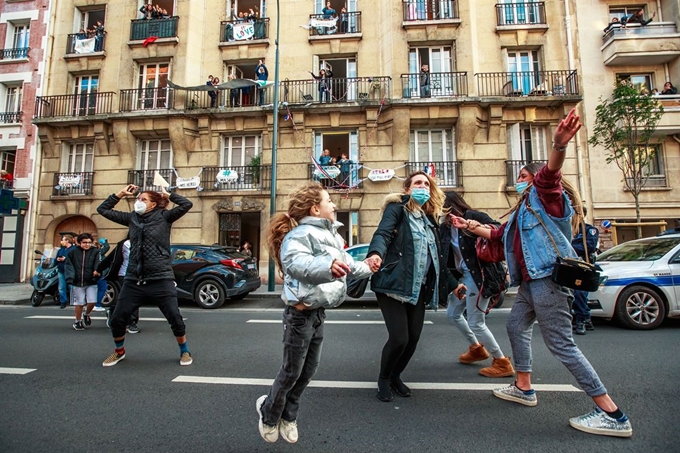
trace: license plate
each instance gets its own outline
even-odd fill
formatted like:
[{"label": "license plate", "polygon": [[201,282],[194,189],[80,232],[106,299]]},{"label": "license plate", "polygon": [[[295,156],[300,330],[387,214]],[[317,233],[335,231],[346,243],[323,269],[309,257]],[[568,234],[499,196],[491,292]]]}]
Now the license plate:
[{"label": "license plate", "polygon": [[256,269],[256,265],[254,264],[248,264],[247,267],[247,269]]}]

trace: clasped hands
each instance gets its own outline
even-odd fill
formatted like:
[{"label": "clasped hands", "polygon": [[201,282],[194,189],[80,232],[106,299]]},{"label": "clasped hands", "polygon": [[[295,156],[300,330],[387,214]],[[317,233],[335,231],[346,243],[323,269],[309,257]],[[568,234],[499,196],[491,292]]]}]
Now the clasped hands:
[{"label": "clasped hands", "polygon": [[449,214],[449,217],[453,226],[459,229],[468,230],[474,230],[481,227],[484,228],[488,228],[488,227],[475,220],[469,220],[462,217],[456,216],[453,214]]}]

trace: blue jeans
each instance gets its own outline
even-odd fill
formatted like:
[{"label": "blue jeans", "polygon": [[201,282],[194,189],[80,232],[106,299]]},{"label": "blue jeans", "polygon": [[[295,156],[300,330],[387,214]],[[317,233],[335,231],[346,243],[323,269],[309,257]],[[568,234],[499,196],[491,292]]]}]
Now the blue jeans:
[{"label": "blue jeans", "polygon": [[[477,303],[479,291],[473,278],[469,270],[465,269],[461,282],[467,287],[467,294],[464,300],[458,299],[453,292],[448,297],[447,316],[450,322],[458,328],[470,345],[481,343],[494,358],[500,358],[504,357],[497,342],[485,323],[485,311],[489,302],[488,298],[479,297],[479,303]],[[463,314],[464,310],[467,310],[467,322]]]},{"label": "blue jeans", "polygon": [[586,394],[591,397],[607,394],[606,389],[592,366],[575,343],[573,339],[570,308],[571,291],[552,282],[549,276],[538,280],[524,281],[520,286],[506,326],[513,353],[516,371],[532,373],[532,355],[531,344],[534,322],[538,321],[540,330],[545,344],[551,353],[570,371]]},{"label": "blue jeans", "polygon": [[64,272],[58,272],[58,285],[60,304],[68,304],[69,300],[68,299],[68,289]]},{"label": "blue jeans", "polygon": [[287,305],[283,314],[283,363],[276,377],[262,408],[263,422],[268,425],[276,426],[281,418],[287,421],[293,421],[297,419],[301,396],[316,372],[319,365],[322,347],[324,320],[326,316],[324,308],[301,311]]},{"label": "blue jeans", "polygon": [[588,292],[578,290],[574,290],[574,300],[572,306],[576,320],[584,322],[590,320],[591,316],[591,311],[588,306],[587,302],[588,298]]},{"label": "blue jeans", "polygon": [[103,299],[106,293],[107,287],[107,280],[103,278],[100,278],[97,282],[97,297],[96,306],[101,308]]}]

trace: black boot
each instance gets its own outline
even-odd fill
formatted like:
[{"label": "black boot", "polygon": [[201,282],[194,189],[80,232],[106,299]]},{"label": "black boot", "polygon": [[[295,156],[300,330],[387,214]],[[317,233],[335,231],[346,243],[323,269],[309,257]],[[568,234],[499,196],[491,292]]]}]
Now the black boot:
[{"label": "black boot", "polygon": [[585,325],[583,321],[579,321],[577,320],[575,325],[575,329],[574,332],[578,335],[584,335],[586,334],[586,330]]},{"label": "black boot", "polygon": [[588,331],[594,331],[595,329],[591,319],[588,319],[584,322],[585,328]]},{"label": "black boot", "polygon": [[384,402],[391,402],[393,399],[393,395],[390,389],[390,383],[389,379],[384,379],[378,378],[378,385],[377,398]]},{"label": "black boot", "polygon": [[392,376],[390,379],[390,386],[393,391],[398,395],[402,397],[411,397],[411,392],[410,388],[405,385],[399,376]]}]

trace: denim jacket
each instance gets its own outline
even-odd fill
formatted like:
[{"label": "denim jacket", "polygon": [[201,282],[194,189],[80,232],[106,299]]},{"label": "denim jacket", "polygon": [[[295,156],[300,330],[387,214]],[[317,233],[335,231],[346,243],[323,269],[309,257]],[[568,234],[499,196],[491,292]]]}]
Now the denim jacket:
[{"label": "denim jacket", "polygon": [[535,187],[531,187],[528,200],[536,216],[527,207],[527,203],[522,203],[519,208],[511,216],[506,226],[503,236],[505,254],[512,286],[518,286],[522,280],[522,275],[515,258],[512,245],[515,229],[519,227],[522,250],[528,274],[531,279],[540,279],[551,275],[557,256],[555,248],[548,234],[536,215],[538,215],[548,229],[557,246],[561,257],[578,258],[571,245],[572,233],[570,220],[574,212],[567,195],[563,193],[564,209],[564,217],[559,218],[549,215],[542,204]]}]

